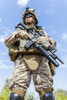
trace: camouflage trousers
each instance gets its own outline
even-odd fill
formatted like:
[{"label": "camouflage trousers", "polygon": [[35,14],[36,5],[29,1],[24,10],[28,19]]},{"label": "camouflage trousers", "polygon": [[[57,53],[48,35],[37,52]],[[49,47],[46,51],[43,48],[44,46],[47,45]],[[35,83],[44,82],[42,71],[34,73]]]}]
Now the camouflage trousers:
[{"label": "camouflage trousers", "polygon": [[53,90],[53,86],[52,88],[53,84],[53,80],[50,67],[49,68],[49,63],[47,62],[49,62],[43,55],[41,61],[37,70],[33,71],[30,70],[27,65],[25,61],[24,62],[24,58],[25,57],[21,56],[19,57],[15,60],[14,72],[13,70],[12,78],[11,78],[9,86],[10,90],[12,90],[14,88],[19,89],[23,91],[26,91],[29,86],[31,79],[31,73],[33,73],[33,78],[35,86],[35,90],[39,92],[39,94],[41,90],[42,91],[49,92]]}]

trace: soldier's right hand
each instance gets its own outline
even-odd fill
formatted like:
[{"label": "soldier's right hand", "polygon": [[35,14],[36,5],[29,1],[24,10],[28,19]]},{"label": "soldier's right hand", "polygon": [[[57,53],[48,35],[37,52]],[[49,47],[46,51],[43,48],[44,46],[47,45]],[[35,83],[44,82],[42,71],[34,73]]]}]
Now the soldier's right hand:
[{"label": "soldier's right hand", "polygon": [[49,38],[43,37],[45,36],[41,36],[37,38],[36,43],[41,44],[45,42],[49,42]]},{"label": "soldier's right hand", "polygon": [[21,37],[23,39],[29,39],[27,38],[32,39],[31,37],[26,31],[22,30],[20,32],[19,30],[15,36],[17,38]]}]

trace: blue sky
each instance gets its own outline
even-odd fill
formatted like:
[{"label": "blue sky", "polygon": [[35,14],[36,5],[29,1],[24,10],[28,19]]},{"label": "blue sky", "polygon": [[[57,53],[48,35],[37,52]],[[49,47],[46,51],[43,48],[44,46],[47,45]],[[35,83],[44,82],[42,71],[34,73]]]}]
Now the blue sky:
[{"label": "blue sky", "polygon": [[[8,55],[8,48],[5,46],[4,41],[7,37],[11,35],[15,30],[16,29],[14,29],[16,25],[20,22],[22,22],[22,14],[26,7],[34,8],[36,11],[37,16],[39,21],[39,25],[41,25],[46,32],[54,39],[55,39],[57,43],[57,47],[58,51],[55,53],[64,61],[64,65],[60,64],[61,65],[57,68],[56,69],[56,75],[54,77],[54,88],[57,89],[59,88],[67,90],[67,45],[66,47],[67,41],[67,0],[0,0],[0,90],[1,90],[4,84],[5,80],[8,76],[9,79],[11,77],[14,65],[12,61],[11,63],[9,56]],[[32,84],[31,85],[32,87]]]}]

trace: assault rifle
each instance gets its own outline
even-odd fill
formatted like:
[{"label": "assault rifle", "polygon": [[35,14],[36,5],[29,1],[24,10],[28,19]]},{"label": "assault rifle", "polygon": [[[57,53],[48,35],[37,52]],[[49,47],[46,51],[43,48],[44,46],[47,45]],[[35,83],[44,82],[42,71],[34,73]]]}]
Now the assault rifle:
[{"label": "assault rifle", "polygon": [[59,65],[59,63],[55,60],[59,60],[63,65],[65,63],[61,60],[60,59],[57,55],[53,54],[57,51],[55,50],[51,50],[53,49],[47,48],[51,45],[47,42],[44,42],[44,44],[40,44],[36,43],[36,41],[37,37],[44,36],[44,34],[43,33],[39,31],[40,30],[35,27],[35,32],[33,32],[33,30],[29,28],[24,24],[23,23],[19,23],[15,28],[25,29],[29,34],[32,38],[33,39],[30,39],[28,43],[25,44],[25,48],[28,49],[29,49],[33,44],[35,48],[36,47],[39,51],[40,50],[41,53],[50,61],[54,64],[54,66],[58,67]]}]

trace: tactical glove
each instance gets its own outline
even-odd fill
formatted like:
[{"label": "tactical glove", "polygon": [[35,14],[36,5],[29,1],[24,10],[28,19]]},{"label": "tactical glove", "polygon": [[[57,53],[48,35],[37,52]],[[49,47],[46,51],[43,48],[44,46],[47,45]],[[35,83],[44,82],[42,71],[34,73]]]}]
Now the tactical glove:
[{"label": "tactical glove", "polygon": [[45,37],[41,36],[42,37],[38,37],[36,41],[36,43],[41,44],[47,49],[50,47],[49,39]]},{"label": "tactical glove", "polygon": [[47,42],[49,42],[49,39],[43,36],[39,37],[38,37],[36,41],[36,43],[41,44],[46,41]]},{"label": "tactical glove", "polygon": [[16,35],[14,36],[17,38],[21,37],[21,38],[25,39],[29,39],[27,38],[31,39],[31,37],[26,31],[22,30],[23,31],[18,31]]}]

